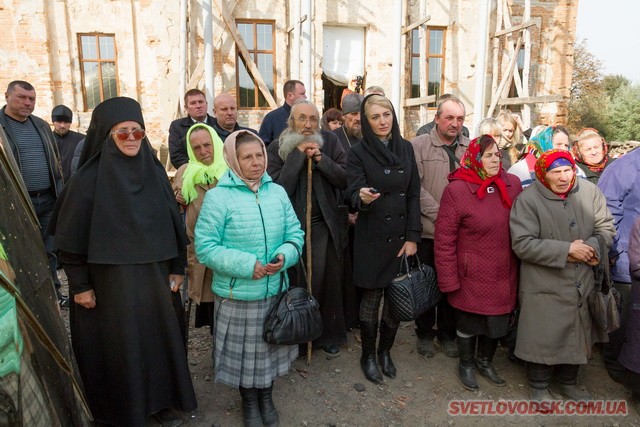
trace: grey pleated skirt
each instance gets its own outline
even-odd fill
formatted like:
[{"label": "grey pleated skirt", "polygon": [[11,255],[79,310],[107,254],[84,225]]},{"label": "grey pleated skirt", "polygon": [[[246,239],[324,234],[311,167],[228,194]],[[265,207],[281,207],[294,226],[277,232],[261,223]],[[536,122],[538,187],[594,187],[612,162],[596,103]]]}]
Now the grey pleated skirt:
[{"label": "grey pleated skirt", "polygon": [[293,361],[298,357],[298,346],[272,345],[263,340],[262,336],[265,317],[270,308],[276,301],[276,297],[255,301],[246,301],[226,299],[216,296],[215,301],[214,322],[215,326],[213,339],[214,347],[215,381],[234,387],[259,388],[269,387],[276,377],[287,374]]}]

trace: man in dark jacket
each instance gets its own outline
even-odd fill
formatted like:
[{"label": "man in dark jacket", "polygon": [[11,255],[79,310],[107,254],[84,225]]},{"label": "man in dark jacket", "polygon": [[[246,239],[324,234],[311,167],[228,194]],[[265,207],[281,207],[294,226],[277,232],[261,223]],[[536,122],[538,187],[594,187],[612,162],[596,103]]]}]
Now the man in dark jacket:
[{"label": "man in dark jacket", "polygon": [[214,98],[214,116],[212,126],[222,141],[224,142],[229,134],[238,130],[248,130],[256,134],[258,133],[253,129],[241,126],[237,122],[237,102],[234,97],[227,93],[223,93]]},{"label": "man in dark jacket", "polygon": [[61,162],[64,182],[66,184],[71,176],[71,164],[75,150],[80,140],[84,139],[85,135],[74,131],[69,130],[72,122],[73,114],[71,110],[64,105],[57,105],[52,111],[53,134],[56,140]]},{"label": "man in dark jacket", "polygon": [[283,93],[285,101],[282,106],[268,113],[264,118],[259,131],[259,136],[267,146],[272,142],[277,140],[280,134],[287,126],[291,109],[294,103],[300,99],[306,99],[306,90],[304,85],[301,81],[295,80],[288,80],[283,87]]},{"label": "man in dark jacket", "polygon": [[171,163],[176,170],[182,165],[188,163],[188,156],[186,151],[185,138],[188,131],[193,124],[198,123],[204,123],[212,127],[215,119],[208,114],[208,105],[205,94],[201,90],[195,89],[191,89],[185,93],[184,99],[187,117],[174,120],[170,125],[168,143],[170,158]]},{"label": "man in dark jacket", "polygon": [[342,101],[342,111],[344,122],[342,126],[333,131],[341,142],[344,150],[348,152],[351,147],[361,141],[362,135],[360,109],[363,98],[361,94],[353,93],[345,96]]},{"label": "man in dark jacket", "polygon": [[36,97],[35,89],[29,82],[16,80],[9,83],[5,96],[6,104],[0,111],[0,124],[6,133],[8,145],[17,163],[34,209],[40,224],[40,232],[48,258],[50,271],[58,296],[60,304],[64,307],[68,307],[68,298],[60,293],[60,282],[57,277],[57,262],[53,238],[47,232],[48,226],[56,200],[63,187],[63,180],[59,156],[54,136],[48,123],[32,114],[35,107]]},{"label": "man in dark jacket", "polygon": [[[335,135],[319,128],[319,114],[317,108],[310,101],[300,100],[292,107],[287,127],[277,140],[268,147],[268,173],[275,182],[283,186],[287,192],[302,226],[306,231],[306,218],[309,214],[311,219],[312,253],[312,293],[319,303],[323,321],[323,334],[314,344],[322,349],[328,357],[336,357],[340,355],[339,347],[347,342],[342,290],[343,256],[346,247],[347,211],[338,208],[341,204],[340,191],[346,189],[346,155]],[[310,213],[307,207],[307,166],[312,161],[312,196]],[[298,274],[291,274],[292,281],[296,282]]]}]

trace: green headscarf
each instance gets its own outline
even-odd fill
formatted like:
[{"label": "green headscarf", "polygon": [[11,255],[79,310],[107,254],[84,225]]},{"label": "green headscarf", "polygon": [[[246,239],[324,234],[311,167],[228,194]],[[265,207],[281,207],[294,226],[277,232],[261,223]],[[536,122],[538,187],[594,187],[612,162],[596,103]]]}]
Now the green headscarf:
[{"label": "green headscarf", "polygon": [[[189,159],[188,165],[183,175],[182,194],[187,205],[197,198],[196,185],[208,185],[217,182],[228,168],[223,156],[223,142],[213,128],[202,123],[197,123],[190,128],[185,139],[186,146]],[[198,161],[195,156],[190,144],[190,138],[192,133],[199,128],[204,128],[209,132],[213,146],[213,163],[208,166]]]}]

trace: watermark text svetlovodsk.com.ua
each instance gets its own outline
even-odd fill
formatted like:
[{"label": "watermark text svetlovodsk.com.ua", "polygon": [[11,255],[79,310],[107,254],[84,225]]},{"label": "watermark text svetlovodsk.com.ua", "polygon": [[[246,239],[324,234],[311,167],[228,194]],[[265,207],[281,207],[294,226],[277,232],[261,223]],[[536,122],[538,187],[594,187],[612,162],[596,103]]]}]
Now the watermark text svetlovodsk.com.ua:
[{"label": "watermark text svetlovodsk.com.ua", "polygon": [[450,400],[447,413],[453,416],[487,416],[520,415],[524,416],[533,415],[577,416],[626,416],[628,412],[627,400],[613,400],[567,401],[559,400],[543,401],[521,400]]}]

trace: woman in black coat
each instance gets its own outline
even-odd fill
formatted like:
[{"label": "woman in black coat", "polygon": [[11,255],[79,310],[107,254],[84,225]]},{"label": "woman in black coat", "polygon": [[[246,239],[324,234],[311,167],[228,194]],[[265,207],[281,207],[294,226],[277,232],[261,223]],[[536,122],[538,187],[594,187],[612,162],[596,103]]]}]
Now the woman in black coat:
[{"label": "woman in black coat", "polygon": [[[361,327],[362,346],[361,367],[367,379],[375,383],[382,383],[382,376],[376,364],[375,347],[378,330],[378,314],[385,288],[398,273],[402,254],[415,255],[421,232],[420,213],[420,183],[412,145],[400,135],[398,122],[391,102],[381,95],[370,95],[364,99],[361,109],[363,140],[348,152],[347,167],[348,192],[352,210],[359,212],[355,227],[354,250],[354,285],[363,289],[363,296],[359,311]],[[383,374],[390,378],[395,378],[396,370],[389,353],[400,323],[390,315],[388,306],[385,302],[380,325],[380,340],[377,352]]]}]

